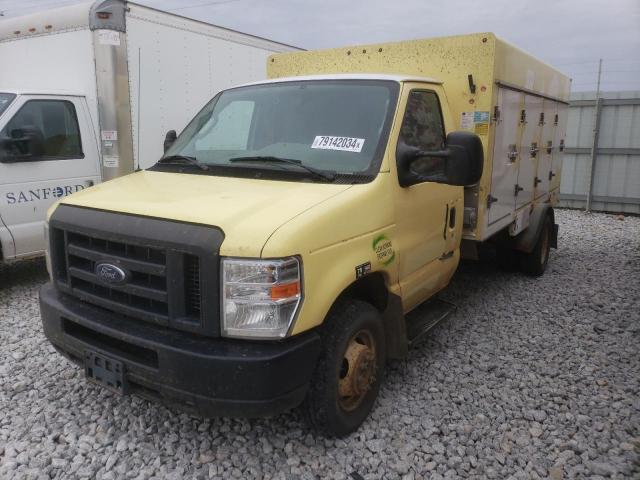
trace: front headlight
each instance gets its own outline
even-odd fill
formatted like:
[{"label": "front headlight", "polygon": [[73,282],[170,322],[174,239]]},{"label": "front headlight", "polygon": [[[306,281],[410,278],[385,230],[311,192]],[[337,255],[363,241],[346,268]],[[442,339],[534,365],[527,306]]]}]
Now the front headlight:
[{"label": "front headlight", "polygon": [[222,335],[227,337],[282,338],[286,336],[302,298],[300,261],[295,257],[273,260],[252,260],[228,258],[222,259]]}]

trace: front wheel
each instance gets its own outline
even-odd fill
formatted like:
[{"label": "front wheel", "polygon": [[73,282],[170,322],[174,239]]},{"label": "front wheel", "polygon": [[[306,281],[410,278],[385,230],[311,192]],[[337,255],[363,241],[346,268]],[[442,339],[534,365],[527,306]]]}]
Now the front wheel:
[{"label": "front wheel", "polygon": [[358,300],[349,300],[336,302],[325,322],[323,337],[323,349],[317,364],[303,408],[310,423],[318,430],[328,435],[343,436],[357,429],[366,418],[375,403],[384,372],[385,355],[384,330],[379,312],[368,303]]},{"label": "front wheel", "polygon": [[536,277],[542,275],[546,269],[549,257],[553,225],[551,216],[547,215],[544,220],[543,226],[533,250],[529,253],[520,252],[520,267],[522,271],[528,275]]}]

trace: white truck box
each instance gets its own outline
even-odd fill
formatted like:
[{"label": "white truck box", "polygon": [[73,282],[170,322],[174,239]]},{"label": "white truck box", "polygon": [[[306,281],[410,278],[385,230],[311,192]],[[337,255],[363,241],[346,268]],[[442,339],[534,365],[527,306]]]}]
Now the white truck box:
[{"label": "white truck box", "polygon": [[[270,54],[297,50],[293,47],[121,0],[98,0],[0,21],[0,261],[41,255],[44,250],[43,222],[47,210],[56,199],[97,183],[149,167],[159,159],[163,151],[163,140],[168,129],[180,131],[201,107],[218,91],[240,83],[266,78],[266,60]],[[29,150],[35,140],[36,151]]]}]

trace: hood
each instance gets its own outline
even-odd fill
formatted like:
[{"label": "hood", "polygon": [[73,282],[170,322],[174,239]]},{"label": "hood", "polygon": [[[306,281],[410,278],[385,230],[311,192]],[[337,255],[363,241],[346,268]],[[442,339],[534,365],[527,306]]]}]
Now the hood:
[{"label": "hood", "polygon": [[276,229],[301,213],[348,189],[352,186],[317,183],[280,181],[143,171],[100,184],[65,198],[61,203],[95,209],[215,226],[223,230],[225,237],[220,253],[229,256],[260,257],[264,243]]}]

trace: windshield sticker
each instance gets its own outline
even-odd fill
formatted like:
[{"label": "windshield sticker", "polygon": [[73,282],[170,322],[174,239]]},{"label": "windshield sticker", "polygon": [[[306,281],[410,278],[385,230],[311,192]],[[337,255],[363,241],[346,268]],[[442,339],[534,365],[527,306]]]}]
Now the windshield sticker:
[{"label": "windshield sticker", "polygon": [[357,138],[334,136],[316,136],[310,148],[319,149],[338,150],[340,151],[361,152],[365,141],[365,139]]},{"label": "windshield sticker", "polygon": [[385,235],[380,235],[373,240],[373,249],[379,262],[386,266],[392,263],[395,257],[395,253],[392,244],[391,240]]}]

